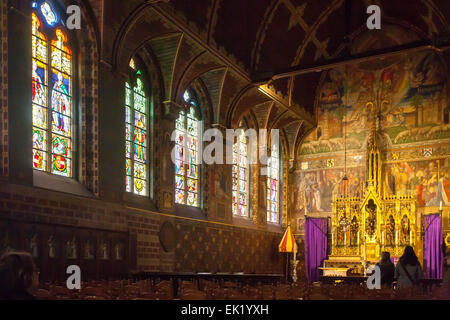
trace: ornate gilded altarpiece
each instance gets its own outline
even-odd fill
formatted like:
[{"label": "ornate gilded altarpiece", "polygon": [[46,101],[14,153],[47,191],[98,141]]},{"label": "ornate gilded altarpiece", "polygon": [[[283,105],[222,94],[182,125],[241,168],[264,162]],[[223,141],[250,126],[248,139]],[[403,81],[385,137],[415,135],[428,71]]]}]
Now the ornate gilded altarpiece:
[{"label": "ornate gilded altarpiece", "polygon": [[375,120],[367,145],[366,172],[366,180],[363,193],[361,197],[338,196],[333,199],[332,208],[332,254],[325,263],[325,267],[352,267],[354,271],[358,273],[363,271],[363,266],[378,262],[382,252],[388,251],[394,259],[399,259],[407,245],[413,246],[421,261],[423,256],[421,238],[420,219],[417,218],[416,202],[415,195],[411,194],[396,195],[387,193],[382,176],[382,159],[376,137]]}]

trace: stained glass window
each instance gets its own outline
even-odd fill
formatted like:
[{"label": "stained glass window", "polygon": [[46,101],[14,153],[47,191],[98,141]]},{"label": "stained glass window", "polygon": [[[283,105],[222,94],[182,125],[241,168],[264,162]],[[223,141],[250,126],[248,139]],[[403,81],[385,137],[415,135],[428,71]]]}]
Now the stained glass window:
[{"label": "stained glass window", "polygon": [[238,138],[237,141],[233,146],[233,154],[232,177],[232,210],[234,215],[245,217],[249,216],[248,202],[249,196],[249,173],[248,150],[248,143],[247,138],[243,130],[241,134]]},{"label": "stained glass window", "polygon": [[134,59],[131,59],[129,64],[130,65],[128,66],[134,70],[136,70],[136,65]]},{"label": "stained glass window", "polygon": [[[73,143],[72,120],[72,52],[68,45],[68,38],[62,27],[56,27],[57,19],[57,15],[48,3],[44,2],[37,11],[32,13],[32,76],[33,152],[33,169],[44,171],[67,177],[72,177],[72,147]],[[56,28],[46,28],[47,35],[41,30],[44,30],[42,23],[38,16],[41,13],[48,25]]]},{"label": "stained glass window", "polygon": [[136,80],[136,84],[132,87],[129,82],[126,83],[125,116],[126,121],[125,126],[126,131],[125,154],[126,161],[125,165],[126,171],[126,191],[134,193],[143,196],[148,196],[148,166],[147,161],[148,139],[149,126],[148,119],[148,111],[147,100],[142,79],[138,76]]},{"label": "stained glass window", "polygon": [[196,109],[199,106],[192,91],[186,91],[183,96],[185,103],[186,111],[181,111],[176,121],[175,162],[175,203],[190,205],[198,208],[199,204],[200,172],[198,163],[200,140],[200,127],[201,123],[196,116]]},{"label": "stained glass window", "polygon": [[280,208],[279,197],[279,183],[280,167],[279,148],[273,145],[271,152],[271,156],[268,160],[267,185],[267,221],[274,223],[279,223],[279,212]]}]

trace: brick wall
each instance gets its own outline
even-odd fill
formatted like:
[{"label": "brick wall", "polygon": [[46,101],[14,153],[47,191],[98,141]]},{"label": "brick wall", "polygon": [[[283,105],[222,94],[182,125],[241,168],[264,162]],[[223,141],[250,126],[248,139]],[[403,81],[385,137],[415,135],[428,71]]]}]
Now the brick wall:
[{"label": "brick wall", "polygon": [[[69,228],[70,232],[78,230],[92,230],[106,234],[120,233],[129,235],[130,240],[127,252],[129,270],[174,272],[207,271],[265,273],[282,273],[282,258],[276,251],[281,235],[277,233],[255,230],[224,224],[178,217],[125,206],[125,205],[87,198],[31,187],[3,183],[0,187],[0,223],[16,222],[27,223],[30,230],[37,230],[48,226]],[[4,244],[7,228],[0,229],[0,249]],[[23,244],[19,249],[27,249]],[[40,249],[43,255],[46,250]],[[166,227],[162,228],[163,223]]]},{"label": "brick wall", "polygon": [[0,78],[0,148],[0,176],[8,176],[8,170],[9,159],[8,154],[8,130],[7,132],[8,124],[8,83],[7,79],[8,75],[8,53],[7,10],[7,1],[1,1],[0,6]]}]

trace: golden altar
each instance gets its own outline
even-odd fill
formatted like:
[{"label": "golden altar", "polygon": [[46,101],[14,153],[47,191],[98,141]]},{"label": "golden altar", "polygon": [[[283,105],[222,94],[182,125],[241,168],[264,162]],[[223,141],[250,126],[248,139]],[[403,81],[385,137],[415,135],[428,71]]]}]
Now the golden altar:
[{"label": "golden altar", "polygon": [[417,217],[416,203],[415,196],[411,194],[389,194],[383,180],[382,159],[377,140],[375,120],[367,144],[366,171],[366,180],[361,197],[351,197],[345,195],[333,198],[332,209],[332,253],[324,263],[324,275],[339,272],[343,268],[349,268],[348,274],[363,274],[367,266],[380,261],[381,252],[387,251],[395,261],[403,254],[404,248],[408,245],[413,247],[420,260],[422,254],[420,221]]}]

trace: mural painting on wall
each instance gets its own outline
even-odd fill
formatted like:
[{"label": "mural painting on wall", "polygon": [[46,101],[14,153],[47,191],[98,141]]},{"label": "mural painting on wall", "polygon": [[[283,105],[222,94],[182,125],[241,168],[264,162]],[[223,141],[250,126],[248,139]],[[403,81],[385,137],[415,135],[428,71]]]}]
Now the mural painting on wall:
[{"label": "mural painting on wall", "polygon": [[304,214],[306,206],[307,213],[327,212],[331,212],[331,205],[333,196],[343,195],[356,196],[360,196],[365,177],[363,167],[347,168],[347,181],[342,181],[344,174],[344,169],[328,169],[313,171],[297,172],[295,176],[295,183],[291,192],[292,198],[293,210],[294,214]]},{"label": "mural painting on wall", "polygon": [[376,102],[376,97],[380,98],[381,110],[381,125],[385,143],[383,147],[388,148],[393,145],[437,139],[450,138],[450,124],[443,122],[448,108],[448,99],[446,93],[444,67],[436,54],[432,53],[423,53],[398,60],[386,59],[382,62],[376,61],[365,63],[356,68],[352,66],[334,69],[329,72],[321,89],[318,99],[318,128],[305,141],[300,151],[301,155],[313,154],[340,151],[344,150],[344,131],[346,135],[346,143],[347,149],[362,149],[367,136],[367,127],[370,120],[370,115],[366,103],[371,101]]},{"label": "mural painting on wall", "polygon": [[450,205],[450,158],[445,159],[411,162],[402,162],[386,165],[386,185],[389,192],[397,194],[409,194],[414,193],[417,197],[417,203],[419,207],[428,206],[439,206],[441,201],[446,206]]},{"label": "mural painting on wall", "polygon": [[[432,156],[432,151],[423,154],[424,143],[450,138],[450,126],[448,117],[450,102],[447,93],[447,80],[445,74],[445,68],[437,54],[427,52],[423,52],[408,57],[394,58],[381,61],[375,60],[358,65],[333,69],[327,74],[317,98],[317,128],[306,137],[299,152],[300,162],[306,159],[311,163],[328,157],[328,153],[334,152],[330,159],[343,156],[345,149],[364,155],[370,126],[373,118],[366,104],[373,101],[380,111],[379,134],[378,138],[382,151],[387,153],[394,148],[402,150],[403,145],[421,150],[422,159],[417,158],[410,161],[385,164],[384,169],[387,192],[398,193],[412,193],[416,195],[418,206],[438,206],[442,199],[444,205],[449,205],[450,189],[450,159],[425,159]],[[319,213],[331,213],[332,196],[342,194],[346,186],[342,183],[343,169],[322,168],[318,165],[318,169],[303,168],[294,174],[295,183],[291,195],[291,200],[294,216],[303,215],[305,206],[308,212]],[[365,168],[347,168],[349,196],[358,196],[365,178]]]}]

